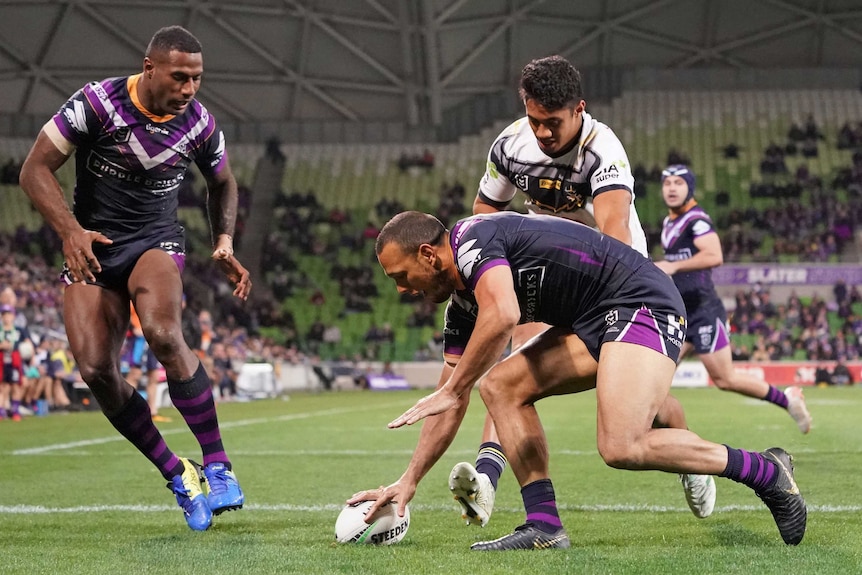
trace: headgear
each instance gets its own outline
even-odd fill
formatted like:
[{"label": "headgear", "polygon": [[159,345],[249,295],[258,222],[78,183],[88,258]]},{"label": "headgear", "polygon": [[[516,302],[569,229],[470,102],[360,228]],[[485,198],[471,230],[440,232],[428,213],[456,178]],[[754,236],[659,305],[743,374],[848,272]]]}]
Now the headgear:
[{"label": "headgear", "polygon": [[662,183],[668,176],[677,176],[682,178],[687,183],[688,189],[688,193],[685,200],[686,203],[694,197],[695,185],[695,176],[688,166],[683,164],[675,164],[669,166],[662,171]]}]

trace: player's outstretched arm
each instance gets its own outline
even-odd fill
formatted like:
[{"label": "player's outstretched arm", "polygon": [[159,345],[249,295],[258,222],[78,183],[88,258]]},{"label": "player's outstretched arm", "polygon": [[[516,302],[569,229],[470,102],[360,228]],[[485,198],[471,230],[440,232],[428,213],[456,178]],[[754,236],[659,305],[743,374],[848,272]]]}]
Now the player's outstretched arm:
[{"label": "player's outstretched arm", "polygon": [[[365,517],[373,517],[379,508],[391,501],[396,501],[398,515],[403,517],[407,503],[412,499],[421,480],[446,451],[456,435],[469,404],[469,394],[464,394],[458,401],[456,407],[436,416],[425,418],[416,448],[406,470],[397,481],[386,487],[358,492],[346,502],[350,504],[366,500],[375,500],[375,504],[369,510]],[[455,367],[447,361],[444,365],[438,385],[439,390],[449,379]],[[451,361],[456,361],[455,356],[448,356]]]}]

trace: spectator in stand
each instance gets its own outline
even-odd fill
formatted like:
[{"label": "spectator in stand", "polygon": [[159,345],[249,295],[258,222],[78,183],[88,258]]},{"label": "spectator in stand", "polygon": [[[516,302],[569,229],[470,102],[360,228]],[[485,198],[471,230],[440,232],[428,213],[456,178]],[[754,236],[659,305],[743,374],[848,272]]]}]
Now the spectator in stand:
[{"label": "spectator in stand", "polygon": [[238,377],[238,373],[234,368],[232,360],[224,343],[220,342],[215,342],[212,347],[213,370],[215,375],[213,379],[214,386],[219,390],[221,400],[230,400],[235,396],[237,391],[236,384]]},{"label": "spectator in stand", "polygon": [[836,364],[832,371],[832,385],[841,386],[853,385],[854,383],[852,376],[848,367],[843,361],[839,360]]},{"label": "spectator in stand", "polygon": [[20,407],[29,383],[29,380],[25,373],[25,363],[21,350],[24,345],[31,346],[30,349],[35,349],[27,327],[16,327],[15,322],[16,308],[10,304],[0,304],[0,419],[7,417],[13,421],[22,421]]},{"label": "spectator in stand", "polygon": [[815,370],[814,381],[817,386],[832,385],[832,378],[831,373],[827,367],[823,364],[819,364]]},{"label": "spectator in stand", "polygon": [[751,356],[750,350],[749,350],[747,345],[734,343],[732,346],[731,352],[733,361],[746,361],[750,360]]}]

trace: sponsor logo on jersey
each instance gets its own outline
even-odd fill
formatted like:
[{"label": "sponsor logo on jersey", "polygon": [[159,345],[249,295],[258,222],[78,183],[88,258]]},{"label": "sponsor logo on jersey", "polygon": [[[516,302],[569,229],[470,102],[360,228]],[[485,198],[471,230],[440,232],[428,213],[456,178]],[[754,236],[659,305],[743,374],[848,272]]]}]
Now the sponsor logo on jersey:
[{"label": "sponsor logo on jersey", "polygon": [[112,178],[118,181],[134,184],[155,195],[164,195],[177,188],[184,177],[184,173],[178,173],[175,177],[160,179],[148,177],[142,174],[133,172],[124,167],[110,161],[92,151],[87,158],[86,166],[89,171],[100,178]]},{"label": "sponsor logo on jersey", "polygon": [[539,189],[549,189],[560,190],[562,186],[562,181],[558,179],[553,179],[539,178]]},{"label": "sponsor logo on jersey", "polygon": [[109,99],[108,95],[101,83],[97,82],[93,82],[89,85],[93,91],[100,100],[105,101]]},{"label": "sponsor logo on jersey", "polygon": [[669,261],[673,261],[686,260],[692,257],[691,248],[683,248],[678,253],[672,254],[669,253],[665,254],[665,259]]},{"label": "sponsor logo on jersey", "polygon": [[596,184],[601,183],[611,179],[616,179],[620,177],[620,172],[615,163],[601,170],[596,174],[595,178]]},{"label": "sponsor logo on jersey", "polygon": [[152,134],[159,134],[167,136],[171,132],[165,128],[161,126],[155,125],[148,123],[145,127],[146,130]]},{"label": "sponsor logo on jersey", "polygon": [[535,266],[537,267],[519,269],[517,275],[520,292],[523,296],[523,304],[522,321],[527,323],[536,321],[536,313],[541,305],[541,290],[544,278],[545,270],[545,266]]}]

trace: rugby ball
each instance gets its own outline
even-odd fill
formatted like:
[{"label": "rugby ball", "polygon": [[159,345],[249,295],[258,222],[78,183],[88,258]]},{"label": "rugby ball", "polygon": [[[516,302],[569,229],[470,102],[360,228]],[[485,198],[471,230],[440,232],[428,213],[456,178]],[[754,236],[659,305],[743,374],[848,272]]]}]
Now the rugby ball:
[{"label": "rugby ball", "polygon": [[374,501],[364,501],[356,504],[345,506],[338,516],[335,527],[335,539],[337,543],[384,545],[395,544],[403,539],[409,527],[410,521],[410,514],[409,505],[405,507],[405,513],[403,517],[399,517],[397,513],[397,504],[393,503],[386,504],[378,510],[370,523],[365,522],[366,515]]}]

